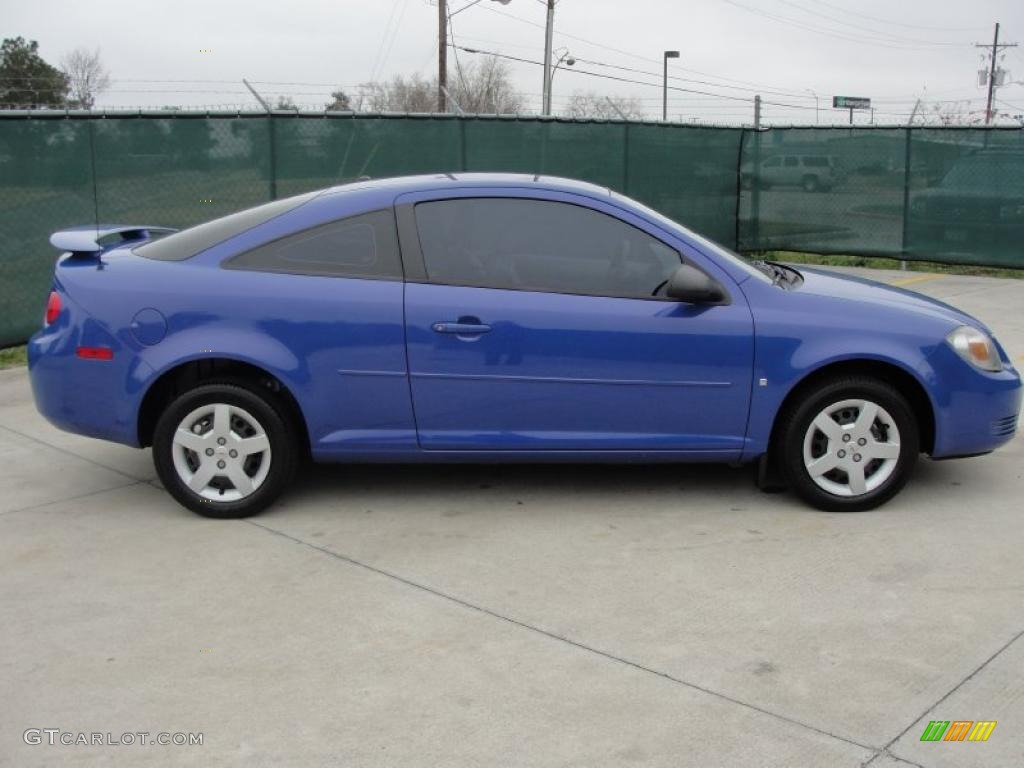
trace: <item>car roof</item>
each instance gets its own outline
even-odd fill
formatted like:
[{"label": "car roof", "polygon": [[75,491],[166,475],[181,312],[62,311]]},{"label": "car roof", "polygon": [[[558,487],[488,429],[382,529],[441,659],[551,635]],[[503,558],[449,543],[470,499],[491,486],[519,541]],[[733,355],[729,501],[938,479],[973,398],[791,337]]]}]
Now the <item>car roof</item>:
[{"label": "car roof", "polygon": [[457,173],[430,174],[373,179],[364,179],[328,188],[321,192],[321,197],[341,194],[357,196],[380,194],[395,196],[412,192],[431,191],[448,188],[516,188],[533,187],[551,191],[608,197],[610,193],[610,188],[588,182],[553,176],[510,173],[480,172],[461,172]]},{"label": "car roof", "polygon": [[217,246],[248,247],[347,216],[351,216],[391,207],[397,197],[408,193],[474,189],[521,189],[529,188],[607,198],[612,194],[609,188],[586,182],[550,176],[504,173],[450,173],[360,180],[274,201],[199,225],[137,247],[133,250],[139,255],[160,260],[181,261],[209,250],[219,254]]}]

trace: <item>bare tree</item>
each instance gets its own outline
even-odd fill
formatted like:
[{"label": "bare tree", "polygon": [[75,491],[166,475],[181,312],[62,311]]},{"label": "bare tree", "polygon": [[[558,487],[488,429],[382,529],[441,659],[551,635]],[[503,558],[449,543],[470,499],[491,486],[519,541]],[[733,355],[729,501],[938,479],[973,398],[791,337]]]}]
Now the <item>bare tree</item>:
[{"label": "bare tree", "polygon": [[[522,110],[522,99],[512,86],[510,73],[506,63],[494,56],[478,61],[461,63],[449,79],[448,87],[453,100],[463,112],[513,114]],[[349,108],[354,111],[383,112],[433,112],[436,108],[437,78],[426,79],[417,73],[409,77],[397,75],[387,81],[366,83],[360,86],[358,94],[348,99]]]},{"label": "bare tree", "polygon": [[77,48],[62,58],[61,69],[70,87],[69,105],[90,110],[94,106],[96,98],[99,94],[108,89],[111,81],[109,75],[102,63],[99,50],[90,51],[84,48]]},{"label": "bare tree", "polygon": [[646,117],[642,101],[638,97],[616,96],[606,96],[590,91],[574,91],[565,112],[568,117],[577,118],[620,119],[638,120]]},{"label": "bare tree", "polygon": [[365,83],[360,86],[359,94],[351,103],[354,111],[380,112],[431,112],[436,101],[436,81],[428,81],[417,74],[407,78],[398,74],[388,81]]},{"label": "bare tree", "polygon": [[514,114],[523,110],[523,100],[512,84],[509,66],[505,61],[493,56],[489,56],[469,63],[457,65],[455,79],[449,78],[449,91],[463,112],[482,114]]}]

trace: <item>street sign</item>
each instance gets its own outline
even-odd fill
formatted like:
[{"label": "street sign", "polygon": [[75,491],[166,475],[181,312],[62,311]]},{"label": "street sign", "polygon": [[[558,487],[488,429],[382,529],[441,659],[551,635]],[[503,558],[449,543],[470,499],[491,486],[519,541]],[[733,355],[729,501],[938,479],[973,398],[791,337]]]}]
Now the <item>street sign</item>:
[{"label": "street sign", "polygon": [[833,96],[833,108],[840,109],[855,109],[866,110],[871,108],[871,102],[870,98],[863,97],[841,96]]}]

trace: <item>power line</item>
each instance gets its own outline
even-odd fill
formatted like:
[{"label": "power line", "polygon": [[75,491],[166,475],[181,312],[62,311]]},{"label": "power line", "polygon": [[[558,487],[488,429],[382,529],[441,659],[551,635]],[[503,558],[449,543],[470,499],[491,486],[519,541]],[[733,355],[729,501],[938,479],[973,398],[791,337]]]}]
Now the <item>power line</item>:
[{"label": "power line", "polygon": [[[574,66],[573,68],[563,68],[568,72],[621,82],[652,87],[661,87],[661,84],[648,82],[580,69]],[[668,86],[668,90],[686,93],[691,93],[715,97],[722,99],[749,103],[749,98],[727,95],[701,90],[684,88],[677,86]],[[460,50],[470,53],[489,55],[514,61],[542,66],[542,62],[495,52],[459,46]],[[764,101],[761,103],[789,108],[807,110],[814,110],[816,107],[775,102]]]},{"label": "power line", "polygon": [[452,44],[453,52],[453,56],[456,65],[456,69],[463,92],[467,92],[467,88],[466,83],[458,56],[458,47],[455,43],[455,35],[453,22],[450,13],[447,16],[447,22],[449,29],[450,37]]},{"label": "power line", "polygon": [[[780,91],[731,85],[670,75],[667,79],[683,82],[695,83],[715,87],[746,91],[752,93],[769,93],[774,95],[807,97],[807,93],[800,93],[793,91]],[[586,59],[579,57],[575,57],[576,61],[584,62],[593,65],[661,78],[663,73],[653,72]]]},{"label": "power line", "polygon": [[380,67],[382,70],[389,58],[393,49],[408,7],[409,0],[404,0],[390,40],[388,46],[380,63]]},{"label": "power line", "polygon": [[851,16],[858,17],[881,23],[887,25],[892,25],[914,29],[932,31],[943,31],[970,32],[988,28],[983,26],[971,27],[947,27],[929,26],[917,24],[912,24],[878,17],[854,11],[835,5],[824,0],[816,0],[817,4],[822,5]]},{"label": "power line", "polygon": [[387,21],[371,67],[371,80],[375,79],[377,75],[378,69],[382,62],[382,58],[384,50],[387,46],[397,12],[401,3],[404,6],[403,0],[392,0],[391,10]]},{"label": "power line", "polygon": [[750,13],[769,19],[778,23],[848,41],[895,49],[912,49],[916,50],[931,49],[941,46],[961,45],[954,43],[906,44],[897,42],[891,39],[881,39],[847,33],[828,27],[821,26],[799,21],[789,17],[773,14],[745,5],[734,0],[721,0],[725,3]]},{"label": "power line", "polygon": [[836,22],[845,26],[867,32],[873,35],[878,35],[898,41],[928,45],[960,45],[959,43],[949,42],[938,42],[908,38],[888,32],[881,31],[877,29],[858,25],[835,16],[805,6],[792,0],[776,0],[782,3],[805,13]]},{"label": "power line", "polygon": [[[641,55],[563,31],[560,27],[555,29],[555,35],[561,38],[566,38],[645,62],[659,65],[663,64],[661,60]],[[768,86],[758,82],[725,77],[702,71],[675,65],[675,69],[724,81],[754,86],[758,88],[771,89],[776,92],[797,96],[802,95],[801,91],[787,89],[777,86]],[[487,5],[478,5],[476,7],[537,28],[543,29],[544,25]]]}]

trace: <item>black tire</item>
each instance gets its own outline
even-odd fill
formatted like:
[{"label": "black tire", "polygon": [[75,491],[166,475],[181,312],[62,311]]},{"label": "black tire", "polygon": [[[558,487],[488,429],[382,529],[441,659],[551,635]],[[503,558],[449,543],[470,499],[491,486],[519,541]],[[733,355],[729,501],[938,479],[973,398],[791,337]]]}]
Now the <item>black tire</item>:
[{"label": "black tire", "polygon": [[802,184],[804,191],[811,193],[817,192],[822,187],[817,176],[809,175],[804,177]]},{"label": "black tire", "polygon": [[[158,477],[168,492],[183,506],[204,517],[223,519],[241,518],[255,515],[273,503],[294,478],[300,459],[297,431],[289,419],[286,408],[270,393],[258,392],[242,382],[224,381],[204,384],[182,394],[170,403],[157,421],[152,447],[153,459]],[[214,403],[222,403],[243,409],[257,421],[269,440],[270,452],[270,466],[260,485],[249,495],[234,501],[219,501],[202,496],[187,486],[175,466],[174,437],[180,423],[195,410]]]},{"label": "black tire", "polygon": [[[821,510],[842,512],[868,510],[880,506],[897,494],[908,480],[919,454],[919,427],[912,409],[900,392],[887,383],[868,377],[845,376],[827,380],[793,400],[780,415],[779,428],[776,432],[776,443],[773,447],[779,466],[788,485],[806,503]],[[804,454],[805,439],[814,419],[827,408],[847,400],[864,400],[878,405],[890,416],[899,432],[899,454],[890,475],[875,488],[856,496],[837,495],[821,487],[812,477],[805,463]],[[878,472],[880,467],[869,461],[865,463],[863,472],[873,465]],[[831,475],[840,478],[844,475]]]}]

